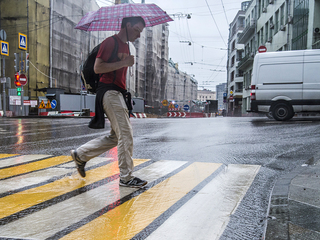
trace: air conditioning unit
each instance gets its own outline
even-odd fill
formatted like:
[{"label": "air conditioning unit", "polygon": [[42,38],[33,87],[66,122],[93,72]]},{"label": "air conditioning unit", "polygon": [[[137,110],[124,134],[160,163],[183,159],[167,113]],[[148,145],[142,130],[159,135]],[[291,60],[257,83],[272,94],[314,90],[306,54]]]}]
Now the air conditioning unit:
[{"label": "air conditioning unit", "polygon": [[272,41],[272,37],[269,37],[267,41],[267,42],[271,43]]},{"label": "air conditioning unit", "polygon": [[288,22],[289,24],[293,23],[293,17],[292,16],[288,16]]},{"label": "air conditioning unit", "polygon": [[270,23],[270,29],[274,29],[274,24],[272,23]]},{"label": "air conditioning unit", "polygon": [[265,6],[262,10],[263,13],[266,13],[267,12],[267,8]]},{"label": "air conditioning unit", "polygon": [[274,0],[269,0],[269,4],[273,4],[274,2]]},{"label": "air conditioning unit", "polygon": [[286,30],[286,26],[285,25],[281,25],[280,27],[280,31],[285,31]]}]

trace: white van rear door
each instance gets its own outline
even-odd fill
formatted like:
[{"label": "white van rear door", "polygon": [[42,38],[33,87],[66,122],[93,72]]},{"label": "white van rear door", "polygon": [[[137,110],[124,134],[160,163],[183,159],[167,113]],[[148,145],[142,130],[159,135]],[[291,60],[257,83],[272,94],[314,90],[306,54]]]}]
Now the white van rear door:
[{"label": "white van rear door", "polygon": [[305,52],[304,61],[304,69],[303,74],[304,78],[303,91],[303,100],[304,104],[303,107],[303,111],[320,111],[320,55],[320,51],[313,50],[311,51],[307,51]]}]

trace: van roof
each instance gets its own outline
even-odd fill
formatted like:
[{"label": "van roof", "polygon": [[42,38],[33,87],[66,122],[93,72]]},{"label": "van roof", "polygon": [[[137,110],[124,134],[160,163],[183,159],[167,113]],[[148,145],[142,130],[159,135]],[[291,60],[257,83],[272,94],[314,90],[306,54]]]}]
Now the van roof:
[{"label": "van roof", "polygon": [[307,55],[311,55],[315,54],[316,55],[320,55],[320,49],[309,49],[305,50],[301,50],[285,51],[270,52],[258,53],[256,55],[257,58],[264,58],[277,57],[296,56]]}]

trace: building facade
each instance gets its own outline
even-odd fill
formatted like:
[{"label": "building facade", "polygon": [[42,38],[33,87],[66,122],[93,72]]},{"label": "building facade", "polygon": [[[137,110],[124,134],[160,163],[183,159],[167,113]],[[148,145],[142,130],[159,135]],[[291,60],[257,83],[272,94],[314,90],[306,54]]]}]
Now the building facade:
[{"label": "building facade", "polygon": [[222,83],[216,86],[216,100],[218,100],[218,108],[219,112],[227,109],[227,83]]},{"label": "building facade", "polygon": [[[76,25],[87,12],[96,10],[100,8],[95,0],[30,0],[26,1],[14,0],[0,0],[1,19],[0,26],[8,33],[6,41],[10,43],[9,56],[5,58],[6,76],[11,76],[11,86],[14,87],[14,52],[20,52],[17,39],[19,33],[25,34],[27,38],[27,51],[29,55],[29,71],[27,72],[28,82],[24,89],[24,95],[35,100],[46,95],[47,88],[55,88],[69,94],[79,94],[84,91],[80,77],[80,68],[93,48],[107,37],[117,32],[89,32],[73,29]],[[155,107],[161,107],[161,101],[165,99],[170,83],[175,83],[175,93],[180,93],[179,98],[183,99],[190,95],[196,98],[197,81],[186,74],[181,73],[181,77],[170,80],[169,67],[169,56],[168,39],[169,33],[168,24],[163,24],[150,28],[146,28],[136,42],[130,45],[131,54],[136,56],[136,64],[128,69],[127,80],[127,90],[131,92],[133,96],[143,98],[146,104]],[[7,95],[9,91],[6,86],[5,90]],[[178,98],[174,93],[173,98]],[[124,3],[128,1],[120,1]]]},{"label": "building facade", "polygon": [[243,44],[238,43],[238,38],[239,34],[241,34],[244,29],[245,23],[245,11],[248,6],[250,2],[243,2],[241,5],[241,10],[237,14],[232,22],[229,27],[228,51],[227,72],[227,85],[228,93],[227,91],[228,103],[228,114],[236,116],[241,115],[242,100],[243,92],[243,72],[237,68],[238,63],[243,57]]},{"label": "building facade", "polygon": [[238,35],[238,43],[245,45],[243,57],[237,65],[238,71],[243,71],[243,87],[242,110],[242,115],[246,115],[250,107],[250,93],[252,69],[254,57],[260,47],[264,47],[268,52],[277,51],[299,50],[308,49],[320,49],[320,18],[319,14],[320,10],[320,2],[313,0],[252,0],[245,12],[245,28],[242,33]]},{"label": "building facade", "polygon": [[208,100],[216,100],[216,92],[210,90],[204,89],[202,90],[198,90],[197,93],[197,100],[204,102]]}]

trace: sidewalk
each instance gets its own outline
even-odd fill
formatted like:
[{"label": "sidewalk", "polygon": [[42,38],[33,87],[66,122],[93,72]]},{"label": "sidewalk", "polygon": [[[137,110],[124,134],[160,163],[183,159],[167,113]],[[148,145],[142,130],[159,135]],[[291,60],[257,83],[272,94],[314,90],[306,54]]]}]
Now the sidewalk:
[{"label": "sidewalk", "polygon": [[265,236],[266,240],[287,239],[316,240],[320,239],[320,155],[312,158],[305,164],[297,168],[291,172],[278,179],[274,187],[269,205],[269,211]]}]

